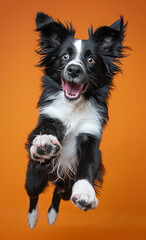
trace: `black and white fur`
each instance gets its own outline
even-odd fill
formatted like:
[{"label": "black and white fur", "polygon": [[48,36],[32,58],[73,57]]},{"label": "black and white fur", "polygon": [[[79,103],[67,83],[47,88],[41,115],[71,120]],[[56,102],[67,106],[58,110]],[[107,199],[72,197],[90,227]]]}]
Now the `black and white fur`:
[{"label": "black and white fur", "polygon": [[38,123],[36,127],[29,136],[26,146],[29,156],[29,160],[25,185],[27,193],[30,198],[30,205],[28,215],[28,223],[30,228],[34,228],[36,224],[38,216],[38,212],[37,205],[39,194],[43,192],[49,182],[53,183],[55,186],[52,203],[48,211],[47,218],[50,225],[54,223],[57,217],[59,208],[60,200],[71,200],[79,209],[84,210],[94,209],[98,204],[94,188],[95,185],[99,187],[103,184],[104,169],[101,158],[101,153],[99,149],[99,145],[101,140],[103,127],[108,119],[108,115],[107,100],[111,89],[113,76],[120,71],[120,60],[123,56],[123,52],[124,48],[122,44],[124,38],[125,28],[122,17],[109,27],[105,26],[100,28],[93,32],[92,26],[89,32],[89,40],[80,40],[74,38],[75,32],[71,25],[64,26],[60,21],[55,21],[50,17],[43,13],[38,13],[36,18],[37,30],[40,33],[39,48],[38,52],[41,56],[39,66],[43,68],[45,74],[42,80],[42,94],[38,103],[40,113]]}]

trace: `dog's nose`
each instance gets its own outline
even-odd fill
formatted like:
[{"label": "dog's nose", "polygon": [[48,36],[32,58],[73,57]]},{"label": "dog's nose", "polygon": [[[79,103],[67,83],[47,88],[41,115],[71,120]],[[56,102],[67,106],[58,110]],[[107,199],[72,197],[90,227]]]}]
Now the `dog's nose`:
[{"label": "dog's nose", "polygon": [[72,64],[68,66],[67,69],[68,75],[72,77],[73,78],[77,77],[83,74],[83,68],[82,70],[81,66]]}]

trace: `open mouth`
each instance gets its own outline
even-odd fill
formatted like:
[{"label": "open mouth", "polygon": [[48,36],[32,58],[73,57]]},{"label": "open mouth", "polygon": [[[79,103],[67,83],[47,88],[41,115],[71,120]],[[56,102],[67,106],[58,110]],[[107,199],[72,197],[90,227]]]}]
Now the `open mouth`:
[{"label": "open mouth", "polygon": [[68,81],[61,79],[62,83],[62,87],[66,98],[70,100],[74,100],[79,99],[82,94],[85,93],[88,87],[89,83],[76,83]]}]

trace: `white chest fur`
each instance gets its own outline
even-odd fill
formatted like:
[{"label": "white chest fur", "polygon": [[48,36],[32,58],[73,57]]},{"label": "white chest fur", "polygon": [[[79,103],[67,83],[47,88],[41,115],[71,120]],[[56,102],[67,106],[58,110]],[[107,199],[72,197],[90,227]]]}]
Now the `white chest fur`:
[{"label": "white chest fur", "polygon": [[[65,125],[66,129],[66,135],[75,131],[76,132],[76,136],[81,133],[87,133],[92,134],[96,136],[101,137],[102,130],[102,126],[101,121],[102,121],[101,116],[98,109],[91,100],[85,100],[82,96],[79,100],[75,101],[69,101],[64,97],[64,93],[62,92],[57,95],[57,97],[53,102],[53,103],[40,109],[40,113],[52,118],[59,119]],[[49,99],[51,98],[50,96]]]},{"label": "white chest fur", "polygon": [[[40,109],[40,114],[42,114],[52,118],[59,119],[65,125],[66,129],[65,137],[62,143],[62,150],[59,158],[55,167],[58,171],[58,176],[63,177],[71,172],[75,172],[77,164],[76,143],[76,138],[79,134],[84,133],[96,135],[100,140],[102,132],[102,122],[101,115],[97,107],[95,107],[94,102],[90,100],[86,100],[82,97],[76,101],[69,101],[64,97],[64,93],[62,92],[57,95],[57,96],[53,103]],[[49,99],[52,97],[50,95]]]}]

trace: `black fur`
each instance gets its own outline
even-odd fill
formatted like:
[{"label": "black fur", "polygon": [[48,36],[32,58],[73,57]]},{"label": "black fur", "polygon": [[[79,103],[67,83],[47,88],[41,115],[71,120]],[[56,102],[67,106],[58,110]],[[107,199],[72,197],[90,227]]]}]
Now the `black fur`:
[{"label": "black fur", "polygon": [[[83,83],[84,87],[88,86],[84,93],[80,93],[86,101],[90,100],[94,101],[94,105],[98,110],[101,117],[100,123],[103,128],[108,119],[108,109],[107,104],[109,95],[113,85],[113,76],[117,73],[121,71],[120,64],[120,59],[124,57],[124,51],[126,47],[122,45],[125,35],[126,24],[124,25],[122,17],[109,27],[105,26],[93,31],[92,26],[89,32],[89,40],[83,40],[82,58],[81,59],[83,67],[84,77],[80,70],[76,69],[74,73],[68,72],[73,70],[65,70],[68,63],[74,60],[76,54],[74,40],[75,31],[71,24],[65,26],[59,21],[55,21],[50,17],[43,13],[38,13],[36,18],[37,30],[40,34],[38,54],[40,54],[41,58],[38,66],[43,68],[45,76],[42,79],[42,92],[37,107],[41,109],[52,104],[57,95],[62,91],[62,79],[73,87],[79,86]],[[80,133],[76,138],[76,151],[78,158],[76,173],[70,173],[69,177],[58,178],[57,170],[53,171],[56,160],[54,156],[42,162],[37,161],[45,152],[50,153],[53,149],[51,145],[46,145],[45,148],[37,147],[37,155],[33,155],[33,160],[30,154],[30,150],[33,141],[37,135],[55,135],[62,146],[67,130],[66,124],[59,119],[46,116],[45,114],[40,114],[39,120],[36,128],[30,134],[27,141],[26,148],[29,154],[29,160],[26,181],[25,185],[27,193],[30,198],[30,205],[29,212],[36,208],[39,194],[44,191],[49,181],[56,185],[51,205],[49,211],[53,208],[58,212],[61,198],[65,200],[69,200],[72,192],[72,187],[75,182],[82,179],[86,179],[93,186],[97,185],[99,189],[103,182],[104,169],[101,158],[101,154],[99,147],[101,137],[88,133]],[[90,204],[86,205],[85,201],[80,201],[80,205],[86,210],[91,208]],[[76,101],[74,96],[77,90],[72,90],[75,92],[72,96],[66,97],[69,101]],[[60,150],[60,146],[56,144],[56,153]],[[67,53],[65,61],[62,57]],[[71,200],[76,203],[76,197]],[[93,60],[93,64],[89,63]],[[47,96],[55,96],[50,98]],[[59,107],[64,109],[64,106]]]}]

